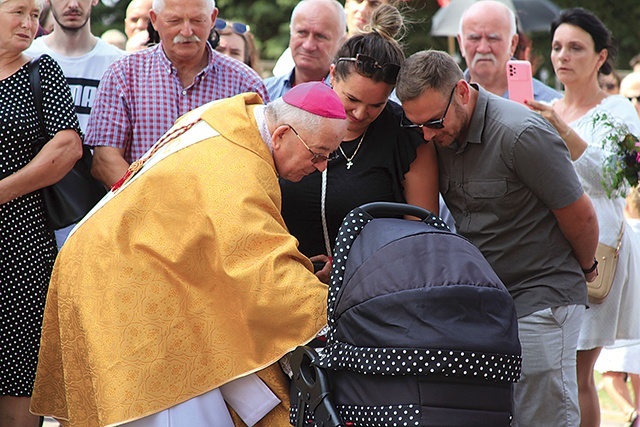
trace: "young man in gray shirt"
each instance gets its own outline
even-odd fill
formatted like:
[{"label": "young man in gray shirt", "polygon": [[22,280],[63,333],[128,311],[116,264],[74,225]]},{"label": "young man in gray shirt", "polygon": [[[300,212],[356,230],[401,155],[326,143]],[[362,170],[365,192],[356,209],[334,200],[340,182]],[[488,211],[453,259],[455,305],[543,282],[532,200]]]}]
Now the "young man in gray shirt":
[{"label": "young man in gray shirt", "polygon": [[521,380],[515,386],[514,407],[514,426],[579,426],[576,369],[576,349],[579,330],[587,299],[586,281],[593,281],[598,273],[594,257],[598,239],[598,226],[593,205],[580,184],[564,142],[548,122],[527,108],[489,93],[481,87],[467,82],[455,61],[446,52],[424,51],[412,55],[402,67],[396,89],[406,114],[406,126],[422,131],[424,139],[435,144],[439,160],[441,192],[454,218],[458,232],[472,241],[482,252],[514,298],[518,314],[519,335],[522,346],[523,368]]}]

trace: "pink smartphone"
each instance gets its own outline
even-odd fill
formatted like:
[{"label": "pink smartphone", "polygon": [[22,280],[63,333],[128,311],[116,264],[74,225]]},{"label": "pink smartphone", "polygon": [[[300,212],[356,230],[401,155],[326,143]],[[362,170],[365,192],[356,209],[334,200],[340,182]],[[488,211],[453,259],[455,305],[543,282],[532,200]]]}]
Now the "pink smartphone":
[{"label": "pink smartphone", "polygon": [[521,60],[508,60],[506,67],[508,86],[509,99],[524,104],[524,100],[533,100],[533,90],[531,65],[529,61]]}]

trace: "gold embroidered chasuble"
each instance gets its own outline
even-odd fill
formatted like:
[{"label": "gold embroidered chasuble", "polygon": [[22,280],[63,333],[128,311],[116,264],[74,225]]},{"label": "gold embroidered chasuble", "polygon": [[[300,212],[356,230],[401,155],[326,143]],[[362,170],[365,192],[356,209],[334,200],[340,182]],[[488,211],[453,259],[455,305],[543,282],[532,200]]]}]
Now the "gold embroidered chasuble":
[{"label": "gold embroidered chasuble", "polygon": [[65,426],[100,426],[118,424],[155,413],[213,389],[243,375],[267,368],[289,351],[313,338],[326,322],[327,289],[311,272],[311,263],[297,250],[297,242],[287,231],[280,213],[281,198],[272,155],[260,136],[252,110],[262,102],[256,94],[245,94],[204,106],[180,118],[174,128],[201,117],[201,121],[160,149],[131,180],[107,196],[75,229],[60,252],[54,268],[46,304],[39,361],[31,408],[34,413],[54,416]]}]

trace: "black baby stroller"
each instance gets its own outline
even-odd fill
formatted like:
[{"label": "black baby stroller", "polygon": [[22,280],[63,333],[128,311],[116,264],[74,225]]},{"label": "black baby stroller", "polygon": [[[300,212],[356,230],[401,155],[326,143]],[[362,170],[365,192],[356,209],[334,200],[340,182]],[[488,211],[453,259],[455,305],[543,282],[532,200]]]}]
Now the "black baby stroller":
[{"label": "black baby stroller", "polygon": [[[440,219],[429,212],[411,205],[391,203],[372,203],[355,209],[346,217],[336,241],[329,294],[327,344],[318,355],[311,347],[298,347],[290,357],[293,371],[291,423],[297,426],[450,426],[497,427],[510,425],[512,416],[512,385],[520,378],[521,354],[514,303],[506,289],[477,248],[464,238],[450,231]],[[423,222],[395,218],[404,215],[418,216]]]}]

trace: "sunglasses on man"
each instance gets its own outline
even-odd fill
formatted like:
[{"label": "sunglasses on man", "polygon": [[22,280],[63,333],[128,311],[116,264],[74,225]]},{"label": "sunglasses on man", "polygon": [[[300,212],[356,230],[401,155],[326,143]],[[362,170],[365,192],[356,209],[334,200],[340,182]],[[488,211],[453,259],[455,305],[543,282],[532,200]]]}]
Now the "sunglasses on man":
[{"label": "sunglasses on man", "polygon": [[371,78],[378,73],[382,73],[382,81],[388,84],[395,85],[400,68],[400,65],[389,63],[380,65],[373,57],[361,54],[357,54],[355,58],[351,57],[342,57],[337,59],[336,64],[342,62],[354,62],[355,66],[356,72],[364,77]]},{"label": "sunglasses on man", "polygon": [[444,128],[444,121],[451,104],[457,85],[455,85],[452,90],[446,107],[442,116],[440,119],[431,120],[421,124],[415,124],[408,120],[403,113],[400,126],[404,128],[411,129],[421,132],[422,128],[425,127],[431,129],[438,130]]}]

